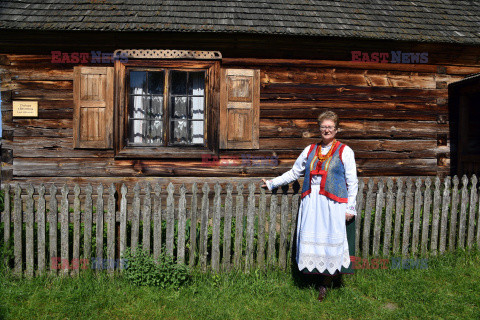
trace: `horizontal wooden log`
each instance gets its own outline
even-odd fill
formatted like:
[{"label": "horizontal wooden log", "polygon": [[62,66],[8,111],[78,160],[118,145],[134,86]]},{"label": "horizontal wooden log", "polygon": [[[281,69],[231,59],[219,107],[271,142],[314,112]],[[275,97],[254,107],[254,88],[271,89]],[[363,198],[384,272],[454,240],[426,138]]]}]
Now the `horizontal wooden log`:
[{"label": "horizontal wooden log", "polygon": [[[449,130],[448,126],[439,124],[433,121],[369,121],[365,120],[361,121],[356,121],[346,120],[341,122],[338,134],[339,138],[343,137],[354,138],[365,138],[366,135],[370,138],[413,138],[415,139],[428,138],[436,139],[438,134],[448,134]],[[319,127],[316,119],[293,119],[289,120],[271,119],[260,119],[260,137],[264,138],[271,137],[310,137],[319,136]]]}]

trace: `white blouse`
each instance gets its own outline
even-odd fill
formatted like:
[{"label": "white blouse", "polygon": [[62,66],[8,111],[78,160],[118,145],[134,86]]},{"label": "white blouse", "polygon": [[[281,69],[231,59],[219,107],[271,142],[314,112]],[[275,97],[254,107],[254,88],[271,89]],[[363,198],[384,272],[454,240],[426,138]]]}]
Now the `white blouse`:
[{"label": "white blouse", "polygon": [[[348,192],[348,200],[346,213],[356,215],[356,197],[358,190],[358,183],[355,159],[353,150],[349,147],[345,146],[341,159],[344,165],[345,170],[345,174]],[[310,146],[309,144],[303,151],[297,159],[291,169],[280,176],[266,181],[267,186],[269,190],[276,188],[283,185],[288,184],[296,180],[305,173],[305,169],[307,158],[307,156]],[[313,175],[311,182],[312,185],[320,184],[322,177],[319,175]],[[328,152],[332,145],[321,148],[321,153],[325,154]]]}]

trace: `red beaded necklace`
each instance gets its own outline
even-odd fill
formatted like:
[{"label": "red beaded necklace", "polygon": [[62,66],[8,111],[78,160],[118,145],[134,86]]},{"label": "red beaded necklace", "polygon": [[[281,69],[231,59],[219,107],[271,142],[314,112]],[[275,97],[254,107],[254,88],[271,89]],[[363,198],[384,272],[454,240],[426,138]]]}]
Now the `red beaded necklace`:
[{"label": "red beaded necklace", "polygon": [[324,155],[321,154],[321,146],[317,151],[317,157],[319,160],[319,162],[323,162],[324,161],[330,157],[331,157],[334,150],[334,146],[336,142],[336,140],[334,139],[331,144],[330,150]]}]

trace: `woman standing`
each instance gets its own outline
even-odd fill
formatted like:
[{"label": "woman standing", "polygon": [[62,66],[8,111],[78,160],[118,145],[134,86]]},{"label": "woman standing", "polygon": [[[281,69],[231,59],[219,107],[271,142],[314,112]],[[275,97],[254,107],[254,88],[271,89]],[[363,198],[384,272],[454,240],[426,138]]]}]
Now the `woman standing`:
[{"label": "woman standing", "polygon": [[355,231],[356,199],[358,184],[354,154],[353,150],[349,147],[335,139],[338,129],[338,117],[333,111],[326,111],[317,118],[320,126],[321,141],[306,147],[296,161],[292,169],[282,175],[270,180],[261,179],[265,183],[261,187],[266,187],[270,190],[297,180],[300,176],[304,175],[297,227],[296,260],[299,270],[308,274],[322,274],[322,285],[320,285],[319,300],[323,300],[326,293],[326,287],[330,285],[333,276],[343,273],[353,273],[350,256],[354,256],[355,238]]}]

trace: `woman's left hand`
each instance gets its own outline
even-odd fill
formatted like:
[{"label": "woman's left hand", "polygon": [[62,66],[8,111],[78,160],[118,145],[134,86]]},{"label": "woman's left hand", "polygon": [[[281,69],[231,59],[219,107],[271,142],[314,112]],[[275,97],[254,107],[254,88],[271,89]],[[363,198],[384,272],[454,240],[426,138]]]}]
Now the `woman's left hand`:
[{"label": "woman's left hand", "polygon": [[345,216],[347,221],[348,221],[354,217],[354,215],[353,214],[349,214],[347,212]]}]

